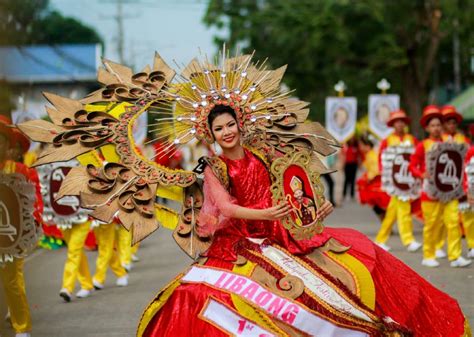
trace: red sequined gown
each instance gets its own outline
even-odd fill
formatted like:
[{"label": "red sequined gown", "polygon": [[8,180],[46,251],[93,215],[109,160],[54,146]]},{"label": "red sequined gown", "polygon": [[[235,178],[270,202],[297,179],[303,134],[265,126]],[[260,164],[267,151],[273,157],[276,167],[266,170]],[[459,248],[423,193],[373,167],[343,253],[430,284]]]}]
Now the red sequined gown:
[{"label": "red sequined gown", "polygon": [[[344,245],[351,247],[348,253],[361,262],[370,272],[375,288],[376,297],[375,312],[381,316],[388,316],[415,336],[464,336],[465,319],[457,302],[446,294],[438,290],[395,257],[374,245],[366,236],[352,229],[326,227],[321,235],[316,235],[313,239],[299,242],[293,239],[280,222],[240,220],[231,218],[234,205],[259,209],[268,208],[272,205],[269,174],[264,164],[247,149],[244,158],[239,160],[222,159],[226,163],[230,182],[230,193],[227,193],[208,167],[205,172],[204,185],[206,200],[203,209],[209,222],[218,217],[218,229],[215,233],[212,245],[204,255],[208,258],[205,265],[230,270],[234,267],[233,262],[245,247],[257,250],[246,238],[266,238],[268,243],[275,243],[295,255],[302,256],[322,245],[330,238],[334,238]],[[224,332],[198,317],[207,299],[212,296],[234,308],[234,304],[230,295],[203,284],[180,284],[148,324],[143,336],[228,336]],[[309,307],[313,305],[309,297],[297,299]],[[255,260],[251,262],[262,263],[262,261]]]}]

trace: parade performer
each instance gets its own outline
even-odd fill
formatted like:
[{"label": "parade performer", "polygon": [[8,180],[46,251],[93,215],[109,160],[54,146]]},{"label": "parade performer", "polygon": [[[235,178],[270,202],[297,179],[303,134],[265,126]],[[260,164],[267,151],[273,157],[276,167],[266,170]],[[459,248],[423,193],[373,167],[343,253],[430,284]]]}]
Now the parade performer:
[{"label": "parade performer", "polygon": [[443,124],[444,132],[442,136],[443,141],[450,141],[462,144],[470,144],[470,140],[461,132],[460,132],[458,128],[464,117],[458,112],[454,106],[447,105],[441,108],[441,112],[443,116]]},{"label": "parade performer", "polygon": [[[458,126],[463,121],[463,116],[458,112],[454,106],[449,105],[441,107],[441,112],[443,116],[443,126],[444,132],[442,136],[443,141],[469,145],[470,141],[463,133],[459,131]],[[438,240],[436,246],[436,257],[441,258],[445,258],[446,254],[443,248],[445,244],[446,231],[444,226],[438,234]],[[464,213],[461,213],[461,219],[464,221],[463,217]],[[466,197],[464,197],[459,201],[464,201]]]},{"label": "parade performer", "polygon": [[[84,245],[90,229],[92,220],[89,216],[89,211],[80,207],[80,199],[75,196],[68,196],[59,200],[55,199],[66,176],[71,170],[75,169],[80,165],[101,165],[100,159],[94,151],[90,153],[81,155],[76,159],[65,162],[47,164],[38,167],[38,172],[40,176],[44,205],[43,220],[45,229],[54,228],[58,230],[67,247],[66,259],[64,266],[61,288],[58,295],[63,298],[65,302],[70,302],[76,285],[76,281],[79,281],[80,289],[76,294],[76,298],[83,298],[88,297],[93,289],[92,278],[90,274],[88,262],[84,250]],[[45,96],[49,99],[54,99],[54,96]]]},{"label": "parade performer", "polygon": [[[464,225],[465,235],[469,251],[468,254],[468,258],[474,258],[474,195],[472,192],[472,185],[474,185],[474,172],[466,172],[466,177],[469,173],[470,179],[466,178],[464,186],[467,197],[468,204],[470,207],[462,213],[463,225]],[[474,146],[471,146],[466,155],[465,161],[466,169],[469,165],[470,170],[474,170]],[[471,190],[469,190],[469,185],[471,185]]]},{"label": "parade performer", "polygon": [[[422,265],[429,267],[438,267],[439,263],[436,259],[436,245],[439,240],[439,234],[444,226],[446,227],[448,242],[448,256],[451,267],[465,267],[469,265],[471,261],[461,256],[462,251],[461,240],[461,231],[459,225],[459,219],[458,200],[452,200],[448,202],[443,202],[430,198],[426,192],[425,184],[421,195],[422,209],[424,221],[423,238],[423,258]],[[431,150],[435,144],[442,142],[442,120],[443,116],[440,110],[437,106],[431,105],[425,108],[420,122],[421,126],[425,129],[429,136],[417,145],[415,151],[410,160],[410,170],[415,177],[425,180],[429,178],[429,174],[426,168],[426,159],[425,154]]]},{"label": "parade performer", "polygon": [[[164,288],[145,311],[138,328],[137,336],[220,336],[249,334],[263,336],[468,336],[471,330],[456,301],[435,288],[405,265],[355,230],[323,228],[322,222],[332,211],[332,205],[324,199],[319,175],[327,172],[315,153],[326,156],[335,152],[338,143],[319,123],[305,122],[309,113],[307,104],[279,91],[285,67],[270,71],[264,65],[252,63],[252,55],[240,55],[229,58],[225,50],[220,54],[220,65],[194,60],[182,72],[179,83],[171,83],[174,73],[156,53],[154,65],[137,74],[123,66],[105,60],[106,68],[99,71],[99,80],[106,85],[80,102],[64,98],[49,111],[54,124],[31,120],[18,126],[34,140],[50,143],[51,148],[41,154],[36,164],[67,159],[100,147],[114,146],[119,160],[99,167],[89,166],[69,173],[59,195],[80,195],[82,205],[92,209],[92,215],[105,223],[117,216],[125,228],[132,231],[132,245],[158,229],[157,217],[174,213],[156,203],[157,196],[181,197],[183,204],[173,236],[182,249],[196,262]],[[195,172],[165,168],[135,151],[131,126],[144,110],[156,116],[156,126],[173,123],[173,127],[158,133],[169,135],[162,155],[174,152],[174,147],[196,138],[211,143],[216,142],[224,149],[221,156],[202,158]],[[303,181],[304,197],[313,200],[317,216],[311,224],[299,224],[285,196],[294,194],[291,183],[293,176]],[[83,104],[102,103],[96,110],[85,114]]]},{"label": "parade performer", "polygon": [[[36,241],[35,235],[36,229],[18,228],[14,227],[19,224],[9,224],[9,212],[15,212],[11,209],[4,209],[6,200],[0,201],[0,237],[1,243],[0,278],[3,284],[7,306],[9,311],[10,320],[17,337],[29,337],[32,327],[30,311],[27,298],[23,269],[26,250],[17,255],[16,253],[5,260],[9,254],[4,255],[4,244],[12,243],[8,239],[12,239],[17,242],[22,241],[23,247],[18,248],[14,247],[16,252],[25,249],[29,246],[29,250],[33,249]],[[33,213],[32,227],[37,227],[35,223],[41,223],[42,203],[38,177],[34,169],[29,169],[20,162],[9,159],[9,155],[13,153],[12,149],[17,148],[16,139],[12,129],[9,127],[10,123],[9,119],[2,116],[0,123],[0,173],[8,175],[17,173],[23,175],[27,181],[35,185],[32,189],[35,201],[30,205],[35,208],[26,210],[26,212]],[[29,239],[24,240],[16,236],[20,234],[18,230],[23,230],[25,236],[32,235]],[[9,228],[14,230],[2,232],[9,229]],[[5,192],[2,185],[2,193]],[[6,177],[2,175],[2,180]],[[6,195],[1,195],[2,199]],[[6,234],[7,238],[3,239]]]},{"label": "parade performer", "polygon": [[[374,212],[379,218],[381,220],[383,219],[390,200],[389,196],[381,189],[381,179],[378,161],[378,154],[374,147],[373,143],[368,136],[362,136],[359,140],[359,151],[363,156],[362,166],[365,170],[364,174],[357,180],[359,199],[362,204],[367,204],[371,206]],[[378,245],[386,250],[390,249],[388,246],[380,244]]]},{"label": "parade performer", "polygon": [[94,288],[86,255],[84,251],[84,244],[91,226],[91,220],[84,221],[86,222],[73,225],[69,228],[62,229],[63,236],[67,246],[67,258],[64,267],[62,286],[59,295],[67,302],[71,301],[73,291],[74,291],[76,280],[79,282],[81,288],[76,294],[76,298],[84,298],[89,296]]},{"label": "parade performer", "polygon": [[132,234],[128,231],[119,223],[116,227],[116,240],[115,245],[121,266],[129,273],[132,268],[132,258],[133,248],[131,244],[132,240]]},{"label": "parade performer", "polygon": [[96,238],[98,249],[98,254],[96,262],[96,269],[93,278],[93,285],[96,290],[100,290],[104,288],[108,268],[110,268],[113,273],[117,278],[116,283],[117,286],[128,286],[128,274],[126,269],[122,266],[119,254],[115,248],[116,247],[117,233],[116,231],[117,221],[114,221],[106,223],[100,223],[96,226],[94,226],[94,233]]},{"label": "parade performer", "polygon": [[[379,231],[374,241],[388,251],[390,247],[386,245],[392,231],[393,224],[397,221],[399,235],[403,245],[411,252],[417,251],[422,245],[414,239],[411,213],[411,201],[392,195],[387,210]],[[381,171],[383,170],[382,165],[382,157],[385,151],[389,147],[401,146],[414,147],[417,143],[416,138],[405,130],[410,121],[404,110],[392,111],[386,125],[394,128],[394,132],[381,142],[379,150],[379,166]]]}]

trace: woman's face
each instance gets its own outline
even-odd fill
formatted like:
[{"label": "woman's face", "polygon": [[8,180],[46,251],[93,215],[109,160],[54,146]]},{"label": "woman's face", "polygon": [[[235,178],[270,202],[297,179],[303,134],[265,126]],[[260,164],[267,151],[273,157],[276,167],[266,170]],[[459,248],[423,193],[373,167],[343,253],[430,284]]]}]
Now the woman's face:
[{"label": "woman's face", "polygon": [[229,149],[233,148],[240,143],[240,132],[236,121],[232,115],[228,113],[223,113],[215,118],[211,125],[211,129],[215,139],[222,149]]}]

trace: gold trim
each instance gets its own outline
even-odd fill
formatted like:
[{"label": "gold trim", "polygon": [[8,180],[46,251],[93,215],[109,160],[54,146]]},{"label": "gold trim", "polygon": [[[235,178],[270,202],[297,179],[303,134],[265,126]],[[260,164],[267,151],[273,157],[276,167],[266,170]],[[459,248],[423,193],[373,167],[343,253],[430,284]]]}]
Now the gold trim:
[{"label": "gold trim", "polygon": [[[304,292],[329,311],[336,316],[342,317],[347,320],[355,323],[361,325],[370,327],[374,329],[378,329],[377,323],[381,320],[373,314],[361,308],[350,299],[339,289],[332,282],[328,280],[322,275],[318,274],[317,271],[312,268],[305,262],[301,260],[295,256],[291,254],[284,249],[280,247],[275,245],[279,249],[280,249],[287,254],[292,256],[295,260],[309,270],[310,270],[326,281],[338,294],[360,311],[364,313],[374,321],[373,323],[358,318],[351,315],[347,315],[342,312],[337,310],[327,303],[323,301],[311,291],[310,291],[306,286]],[[287,274],[287,272],[282,268],[262,254],[249,250],[248,252],[258,257],[264,259],[268,263],[278,270],[283,274]],[[342,323],[334,320],[328,317],[323,316],[322,314],[318,313],[320,317],[324,317],[325,319],[329,320],[335,324],[341,326],[347,326]]]},{"label": "gold trim", "polygon": [[337,263],[339,263],[349,271],[353,276],[356,283],[358,287],[358,295],[362,302],[366,305],[371,309],[375,310],[376,296],[376,292],[374,283],[372,277],[370,273],[364,264],[348,253],[337,254],[332,252],[327,252],[327,255]]},{"label": "gold trim", "polygon": [[140,319],[139,323],[137,327],[136,337],[142,337],[147,327],[150,322],[167,301],[177,287],[181,284],[180,279],[185,275],[182,273],[177,276],[163,288],[160,291],[155,297],[148,305],[143,312]]},{"label": "gold trim", "polygon": [[[311,187],[316,205],[317,209],[324,203],[324,188],[322,182],[321,184],[320,175],[316,172],[309,172],[307,168],[310,166],[312,158],[310,153],[300,151],[298,152],[293,152],[274,160],[271,166],[271,172],[274,178],[274,181],[271,187],[271,191],[273,196],[273,201],[275,205],[288,203],[284,192],[284,174],[290,166],[298,166],[305,172],[311,183]],[[304,240],[312,238],[315,235],[321,233],[323,229],[323,225],[321,221],[315,221],[313,224],[303,227],[295,223],[290,215],[281,220],[281,221],[284,226],[296,240]]]},{"label": "gold trim", "polygon": [[463,337],[472,337],[472,334],[468,319],[465,317],[464,316],[465,321],[464,322],[464,332],[462,336]]}]

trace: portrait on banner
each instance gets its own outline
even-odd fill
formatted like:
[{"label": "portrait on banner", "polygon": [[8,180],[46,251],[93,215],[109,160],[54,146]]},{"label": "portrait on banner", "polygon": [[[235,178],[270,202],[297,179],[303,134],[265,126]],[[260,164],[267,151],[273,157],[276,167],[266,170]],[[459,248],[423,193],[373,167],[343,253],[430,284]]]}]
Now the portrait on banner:
[{"label": "portrait on banner", "polygon": [[385,138],[394,130],[387,126],[387,122],[390,116],[390,112],[394,111],[399,109],[400,103],[400,99],[399,95],[393,94],[373,94],[369,96],[369,126],[372,132],[380,138]]},{"label": "portrait on banner", "polygon": [[326,127],[331,134],[339,141],[342,142],[348,139],[355,131],[357,112],[357,101],[355,97],[326,97],[326,108],[325,115]]}]

